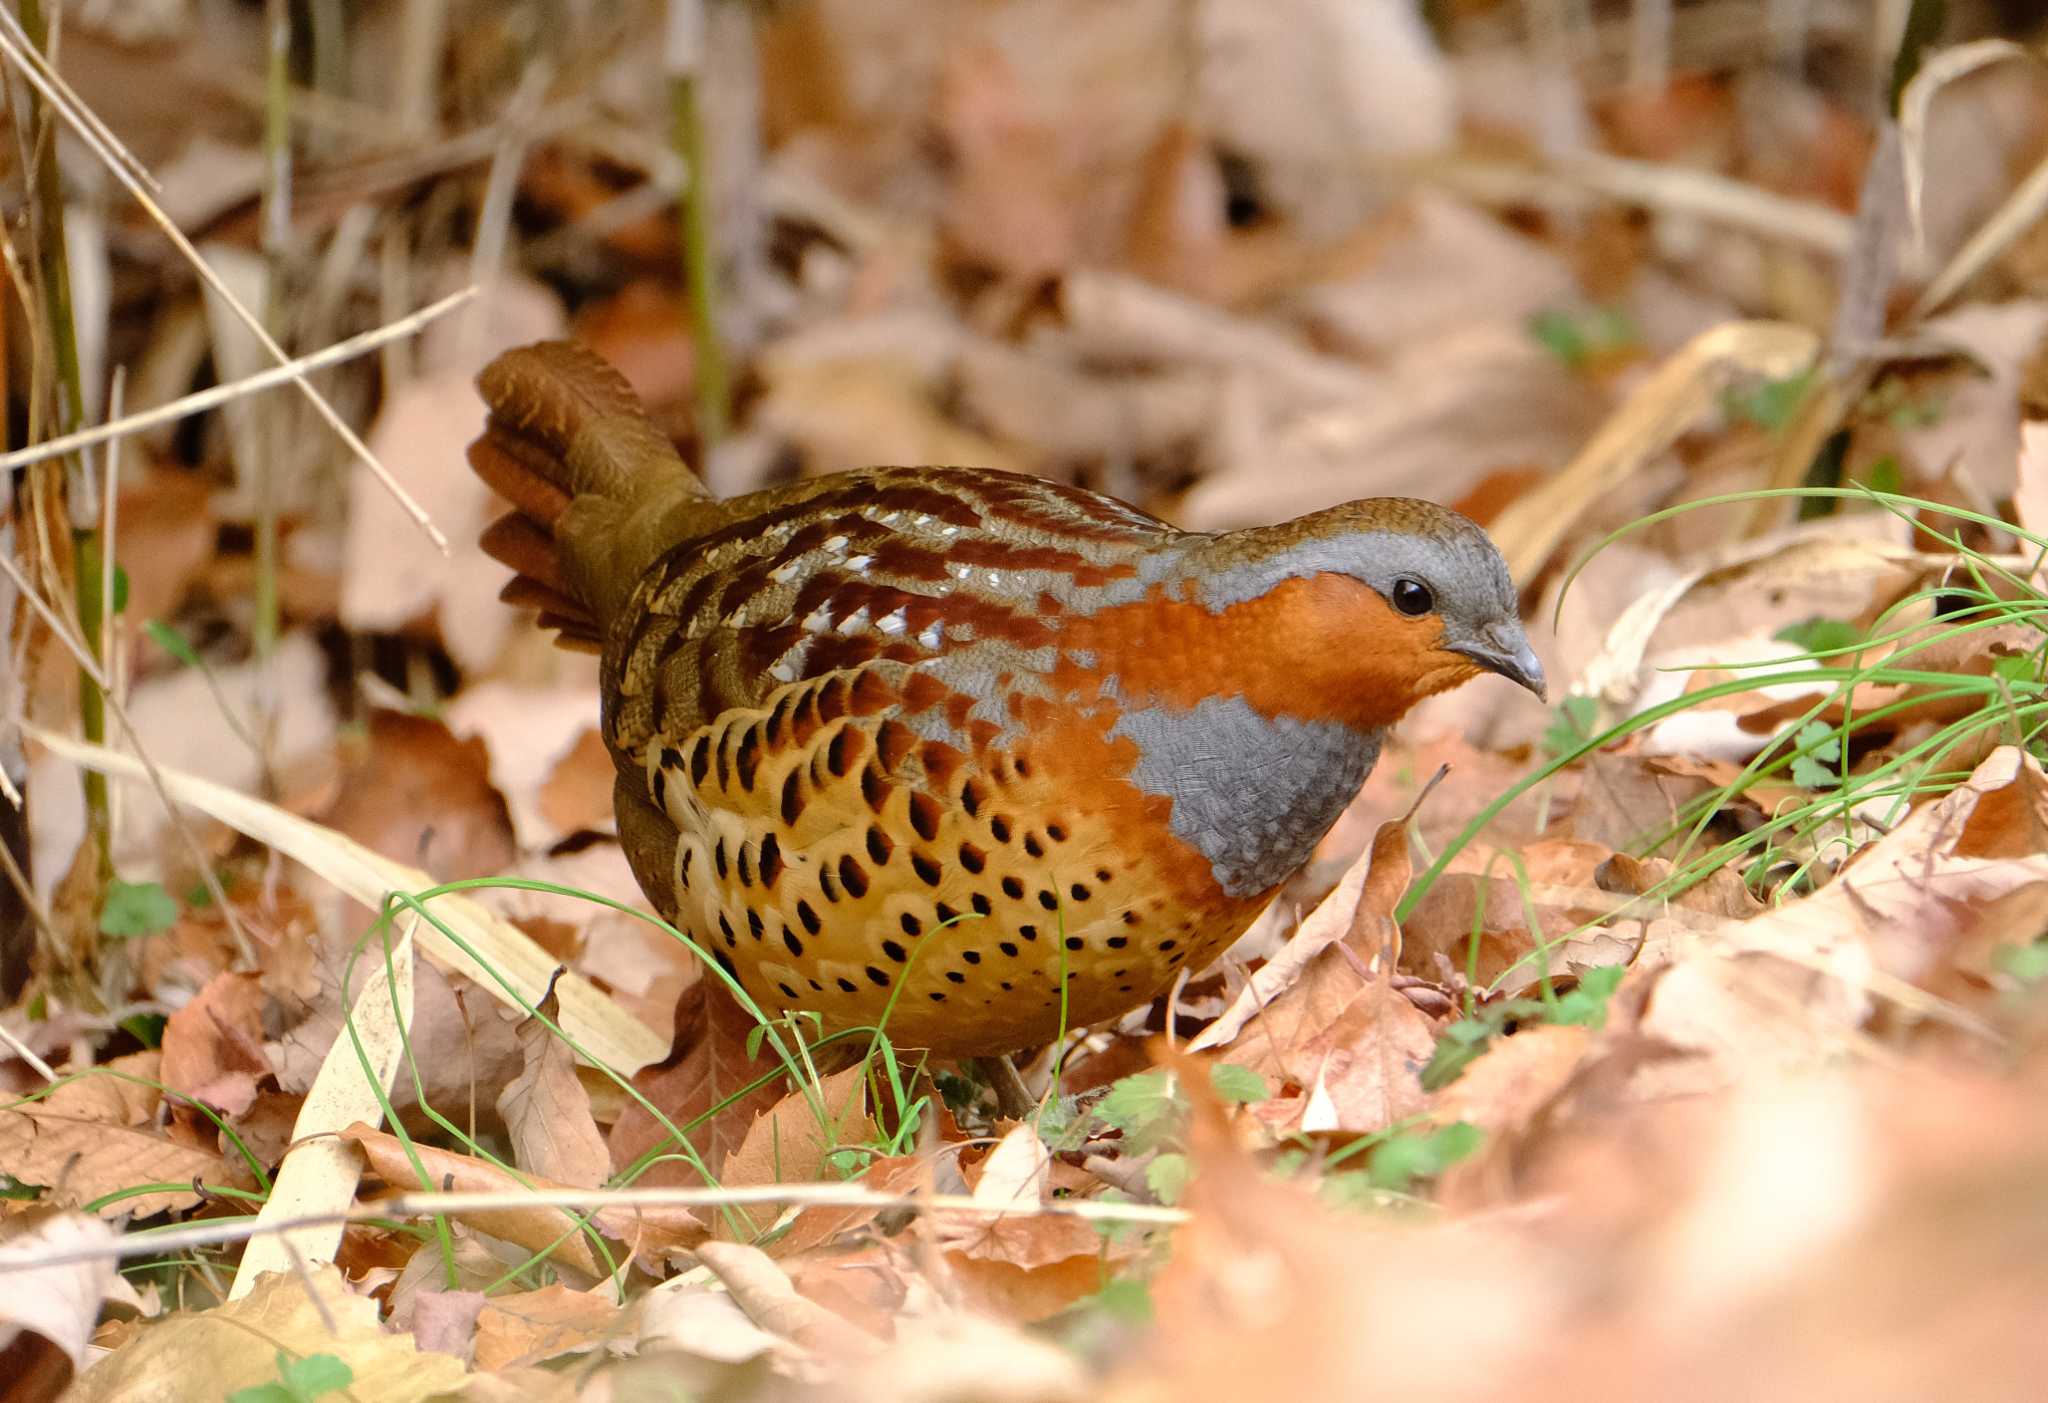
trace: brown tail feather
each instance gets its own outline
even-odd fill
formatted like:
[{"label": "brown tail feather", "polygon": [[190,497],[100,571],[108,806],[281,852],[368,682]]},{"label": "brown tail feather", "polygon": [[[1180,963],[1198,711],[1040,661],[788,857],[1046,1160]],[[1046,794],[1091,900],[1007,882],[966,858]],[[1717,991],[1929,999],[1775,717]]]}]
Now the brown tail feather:
[{"label": "brown tail feather", "polygon": [[601,358],[575,344],[551,341],[507,352],[485,369],[477,382],[490,411],[483,434],[469,447],[469,460],[480,477],[516,509],[484,531],[484,551],[519,573],[503,593],[508,602],[540,608],[542,626],[559,629],[563,647],[599,647],[613,613],[629,595],[677,508],[710,501],[707,490],[645,413],[626,380]]}]

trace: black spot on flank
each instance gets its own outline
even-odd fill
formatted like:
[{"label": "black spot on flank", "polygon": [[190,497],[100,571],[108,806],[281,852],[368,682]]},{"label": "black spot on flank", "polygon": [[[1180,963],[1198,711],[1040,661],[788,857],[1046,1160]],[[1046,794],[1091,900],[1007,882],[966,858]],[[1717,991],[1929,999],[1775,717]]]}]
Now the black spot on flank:
[{"label": "black spot on flank", "polygon": [[753,880],[753,861],[749,847],[743,842],[737,848],[735,862],[738,878],[743,887],[751,885]]},{"label": "black spot on flank", "polygon": [[1117,968],[1113,973],[1113,977],[1120,978],[1127,977],[1129,972],[1127,968]]},{"label": "black spot on flank", "polygon": [[1088,887],[1080,883],[1075,883],[1070,886],[1070,894],[1075,901],[1085,901],[1089,899],[1091,893]]},{"label": "black spot on flank", "polygon": [[694,849],[685,848],[682,852],[679,867],[679,881],[681,888],[685,891],[689,890],[689,872],[694,856]]},{"label": "black spot on flank", "polygon": [[714,956],[717,963],[726,974],[736,982],[739,980],[736,968],[732,960],[722,951],[715,951]]},{"label": "black spot on flank", "polygon": [[1010,942],[1000,942],[998,947],[1004,955],[1014,958],[1018,956],[1020,952],[1018,946]]},{"label": "black spot on flank", "polygon": [[783,695],[772,710],[764,726],[765,739],[771,745],[775,744],[779,739],[795,697],[796,693],[790,692]]},{"label": "black spot on flank", "polygon": [[1024,924],[1017,927],[1017,933],[1028,941],[1035,941],[1038,937],[1038,930],[1034,924]]},{"label": "black spot on flank", "polygon": [[1177,944],[1177,940],[1169,939],[1161,942],[1158,948],[1163,952],[1175,950]]},{"label": "black spot on flank", "polygon": [[914,937],[920,935],[922,931],[922,923],[913,915],[907,912],[901,915],[900,920],[901,927],[905,934]]},{"label": "black spot on flank", "polygon": [[1001,882],[1001,888],[1005,895],[1014,900],[1022,900],[1025,895],[1025,889],[1021,880],[1012,874],[1003,878]]},{"label": "black spot on flank", "polygon": [[834,734],[826,749],[826,763],[831,774],[842,778],[846,773],[853,754],[849,738],[852,732],[851,726],[842,726]]},{"label": "black spot on flank", "polygon": [[1125,910],[1121,915],[1121,919],[1124,924],[1131,926],[1137,926],[1140,922],[1140,918],[1135,910]]},{"label": "black spot on flank", "polygon": [[976,891],[971,898],[971,906],[977,914],[986,917],[992,915],[993,908],[992,903],[985,894]]},{"label": "black spot on flank", "polygon": [[956,984],[964,984],[966,977],[961,971],[947,971],[945,976],[949,982]]},{"label": "black spot on flank", "polygon": [[710,770],[710,755],[709,736],[699,735],[693,746],[690,762],[690,772],[693,785],[701,786]]},{"label": "black spot on flank", "polygon": [[736,936],[730,922],[722,911],[718,917],[718,924],[720,931],[728,946],[736,945]]},{"label": "black spot on flank", "polygon": [[800,939],[784,925],[782,929],[783,942],[793,957],[802,958],[804,954],[804,947]]},{"label": "black spot on flank", "polygon": [[872,983],[881,988],[887,988],[890,984],[890,978],[885,972],[874,966],[870,965],[865,968],[865,973]]},{"label": "black spot on flank", "polygon": [[977,965],[981,962],[982,956],[978,951],[972,950],[964,951],[962,957],[966,963],[973,965]]},{"label": "black spot on flank", "polygon": [[857,992],[857,987],[848,979],[841,977],[836,980],[837,985],[843,992],[850,993]]},{"label": "black spot on flank", "polygon": [[1058,897],[1054,892],[1042,888],[1037,895],[1038,902],[1046,911],[1057,911],[1059,904]]},{"label": "black spot on flank", "polygon": [[679,750],[672,746],[667,746],[661,750],[659,760],[659,767],[664,770],[680,770],[684,768],[684,758]]},{"label": "black spot on flank", "polygon": [[1027,757],[1019,755],[1014,758],[1014,767],[1017,774],[1020,778],[1028,778],[1031,772],[1030,763]]},{"label": "black spot on flank", "polygon": [[1063,842],[1067,840],[1067,832],[1063,825],[1055,822],[1047,825],[1046,834],[1053,842]]},{"label": "black spot on flank", "polygon": [[1035,833],[1027,833],[1023,840],[1023,845],[1026,852],[1031,858],[1042,858],[1045,854],[1045,848]]},{"label": "black spot on flank", "polygon": [[986,855],[981,849],[970,843],[963,842],[959,848],[958,856],[961,866],[971,874],[979,874],[986,869]]},{"label": "black spot on flank", "polygon": [[955,922],[960,919],[960,913],[956,911],[948,904],[942,902],[936,904],[934,913],[938,923],[945,924]]},{"label": "black spot on flank", "polygon": [[751,935],[758,941],[763,938],[765,928],[761,915],[750,908],[747,913],[747,919]]},{"label": "black spot on flank", "polygon": [[999,986],[1003,991],[1008,992],[1014,991],[1014,984],[1009,981],[1002,981]]},{"label": "black spot on flank", "polygon": [[1129,984],[1122,984],[1118,986],[1119,992],[1128,993],[1134,992],[1133,986]]},{"label": "black spot on flank", "polygon": [[815,992],[823,992],[823,986],[815,979],[810,979],[808,982],[810,989]]},{"label": "black spot on flank", "polygon": [[780,814],[785,824],[794,825],[803,811],[804,801],[801,791],[802,775],[801,768],[794,768],[789,772],[782,785],[780,801]]},{"label": "black spot on flank", "polygon": [[936,887],[941,882],[942,870],[937,862],[923,852],[912,852],[911,864],[915,873],[928,886]]},{"label": "black spot on flank", "polygon": [[799,997],[798,992],[786,983],[778,983],[777,988],[785,997],[793,1000]]},{"label": "black spot on flank", "polygon": [[882,948],[885,955],[897,964],[906,963],[908,958],[908,952],[902,945],[892,939],[885,939],[882,943]]},{"label": "black spot on flank", "polygon": [[1068,936],[1065,941],[1065,948],[1070,951],[1076,951],[1081,950],[1084,946],[1084,942],[1081,937],[1075,936]]},{"label": "black spot on flank", "polygon": [[851,855],[845,855],[840,858],[838,866],[840,882],[848,894],[855,899],[863,898],[869,889],[869,882],[866,872]]},{"label": "black spot on flank", "polygon": [[717,874],[720,879],[727,878],[729,866],[724,837],[720,836],[715,842],[713,853],[714,863]]},{"label": "black spot on flank", "polygon": [[944,1002],[947,996],[942,992],[934,991],[929,994],[930,1000],[934,1002]]},{"label": "black spot on flank", "polygon": [[651,785],[652,795],[656,808],[666,809],[666,788],[667,770],[657,768],[653,773]]},{"label": "black spot on flank", "polygon": [[752,792],[762,749],[757,729],[750,725],[742,733],[735,751],[734,766],[741,789],[746,792]]},{"label": "black spot on flank", "polygon": [[784,866],[778,838],[771,831],[762,838],[759,850],[759,871],[762,885],[773,887]]},{"label": "black spot on flank", "polygon": [[797,915],[808,933],[814,936],[819,933],[822,924],[819,917],[807,901],[800,899],[796,905]]},{"label": "black spot on flank", "polygon": [[1122,936],[1111,936],[1105,942],[1110,949],[1122,949],[1128,946],[1128,937]]},{"label": "black spot on flank", "polygon": [[909,818],[914,831],[928,842],[937,839],[941,814],[940,804],[930,795],[921,791],[913,791],[909,803]]},{"label": "black spot on flank", "polygon": [[866,835],[866,849],[871,860],[878,865],[885,865],[893,852],[893,843],[879,827],[870,826]]},{"label": "black spot on flank", "polygon": [[1006,816],[996,815],[991,818],[989,827],[992,835],[999,843],[1008,843],[1012,835],[1011,821]]},{"label": "black spot on flank", "polygon": [[874,813],[880,814],[892,790],[877,763],[872,762],[862,769],[861,789],[864,800]]},{"label": "black spot on flank", "polygon": [[821,864],[818,873],[819,886],[826,899],[830,902],[836,902],[839,898],[840,892],[831,867]]},{"label": "black spot on flank", "polygon": [[1107,883],[1112,880],[1112,875],[1108,869],[1104,868],[1097,868],[1095,875],[1097,881],[1103,883]]},{"label": "black spot on flank", "polygon": [[960,794],[960,801],[963,809],[970,818],[977,817],[985,801],[983,792],[978,782],[970,778],[963,784]]}]

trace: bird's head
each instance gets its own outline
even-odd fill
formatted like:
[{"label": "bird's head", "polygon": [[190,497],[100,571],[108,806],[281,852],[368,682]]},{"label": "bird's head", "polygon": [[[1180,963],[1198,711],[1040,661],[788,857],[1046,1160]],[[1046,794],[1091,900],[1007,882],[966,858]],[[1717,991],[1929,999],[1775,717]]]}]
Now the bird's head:
[{"label": "bird's head", "polygon": [[1201,602],[1215,612],[1276,592],[1300,599],[1299,616],[1311,621],[1319,647],[1347,651],[1360,690],[1374,698],[1375,719],[1396,717],[1415,702],[1488,671],[1545,696],[1545,675],[1520,619],[1517,594],[1504,560],[1480,526],[1455,511],[1414,499],[1380,498],[1353,502],[1280,525],[1212,538],[1212,566],[1200,579]]}]

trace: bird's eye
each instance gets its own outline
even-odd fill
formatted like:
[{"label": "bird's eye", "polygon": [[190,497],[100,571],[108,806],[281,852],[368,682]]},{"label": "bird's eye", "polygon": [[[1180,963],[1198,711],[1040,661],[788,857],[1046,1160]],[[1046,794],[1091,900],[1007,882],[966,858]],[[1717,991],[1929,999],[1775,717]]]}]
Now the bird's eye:
[{"label": "bird's eye", "polygon": [[1418,617],[1428,613],[1434,608],[1434,597],[1430,589],[1418,580],[1404,577],[1395,582],[1391,594],[1393,605],[1404,615]]}]

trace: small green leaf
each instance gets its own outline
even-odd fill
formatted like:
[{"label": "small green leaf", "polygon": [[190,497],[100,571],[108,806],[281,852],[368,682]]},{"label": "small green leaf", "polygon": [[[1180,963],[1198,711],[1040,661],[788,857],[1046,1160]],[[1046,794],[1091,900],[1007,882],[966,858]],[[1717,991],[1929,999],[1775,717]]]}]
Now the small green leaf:
[{"label": "small green leaf", "polygon": [[1841,777],[1835,768],[1841,757],[1840,734],[1821,720],[1807,722],[1797,735],[1795,743],[1800,752],[1792,761],[1791,774],[1793,782],[1807,788],[1824,789],[1838,787]]},{"label": "small green leaf", "polygon": [[1167,1142],[1179,1122],[1185,1106],[1171,1089],[1167,1071],[1157,1069],[1127,1077],[1116,1083],[1095,1107],[1095,1115],[1102,1122],[1123,1132],[1126,1153],[1137,1154]]},{"label": "small green leaf", "polygon": [[1108,1316],[1125,1324],[1140,1325],[1150,1323],[1154,1314],[1154,1305],[1147,1286],[1142,1281],[1126,1277],[1109,1280],[1090,1300]]},{"label": "small green leaf", "polygon": [[117,615],[124,612],[128,603],[130,592],[130,584],[127,572],[117,564],[113,573],[113,597],[112,612]]},{"label": "small green leaf", "polygon": [[2008,683],[2032,684],[2042,681],[2042,659],[2040,655],[2031,652],[2019,654],[2010,654],[1994,657],[1992,664],[1992,675]]},{"label": "small green leaf", "polygon": [[1242,1104],[1254,1104],[1268,1099],[1271,1093],[1264,1077],[1252,1069],[1233,1064],[1215,1063],[1211,1068],[1212,1085],[1217,1094],[1227,1101]]},{"label": "small green leaf", "polygon": [[1611,305],[1576,311],[1554,308],[1537,312],[1525,323],[1532,338],[1570,369],[1581,370],[1602,357],[1627,351],[1642,344],[1639,330],[1626,311]]},{"label": "small green leaf", "polygon": [[1387,1191],[1406,1191],[1418,1179],[1435,1178],[1451,1166],[1475,1152],[1483,1141],[1483,1134],[1475,1125],[1460,1121],[1433,1131],[1410,1133],[1391,1137],[1371,1151],[1366,1172],[1374,1186]]},{"label": "small green leaf", "polygon": [[1544,749],[1553,756],[1564,755],[1576,750],[1593,738],[1599,710],[1598,699],[1588,696],[1567,696],[1553,711],[1552,721],[1541,740]]},{"label": "small green leaf", "polygon": [[109,885],[99,921],[100,932],[110,937],[129,938],[152,935],[168,929],[176,922],[179,912],[178,904],[159,883],[130,883],[115,879]]},{"label": "small green leaf", "polygon": [[1627,971],[1623,965],[1597,967],[1581,971],[1574,989],[1560,996],[1550,1019],[1555,1023],[1600,1028],[1604,1026],[1609,1001]]},{"label": "small green leaf", "polygon": [[189,642],[179,632],[157,619],[146,620],[143,627],[146,634],[158,647],[184,665],[195,668],[203,667],[200,658]]},{"label": "small green leaf", "polygon": [[2048,976],[2048,941],[2036,941],[2030,944],[2000,946],[1994,957],[1997,968],[2011,977],[2027,984],[2037,983]]},{"label": "small green leaf", "polygon": [[1192,1176],[1191,1164],[1184,1153],[1163,1153],[1154,1158],[1146,1167],[1146,1182],[1149,1189],[1161,1203],[1171,1206],[1180,1201]]},{"label": "small green leaf", "polygon": [[353,1381],[353,1370],[337,1356],[322,1353],[308,1356],[291,1364],[283,1370],[284,1381],[300,1398],[311,1399],[347,1388]]},{"label": "small green leaf", "polygon": [[294,1361],[281,1350],[277,1356],[280,1380],[240,1389],[228,1395],[228,1403],[311,1403],[327,1395],[347,1389],[354,1379],[352,1368],[332,1354],[316,1354]]},{"label": "small green leaf", "polygon": [[1805,652],[1818,654],[1856,647],[1866,641],[1865,632],[1846,621],[1821,617],[1814,617],[1778,630],[1773,636],[1775,640],[1787,642]]},{"label": "small green leaf", "polygon": [[1420,1072],[1420,1084],[1425,1091],[1433,1092],[1453,1084],[1470,1064],[1481,1056],[1498,1030],[1496,1026],[1477,1019],[1462,1019],[1448,1026],[1440,1036],[1430,1060]]},{"label": "small green leaf", "polygon": [[129,1015],[119,1020],[118,1026],[132,1036],[145,1048],[154,1049],[161,1046],[163,1031],[167,1024],[167,1016],[153,1013],[138,1013]]},{"label": "small green leaf", "polygon": [[268,1382],[236,1390],[227,1396],[227,1403],[298,1403],[298,1399],[284,1384],[276,1382]]},{"label": "small green leaf", "polygon": [[1729,390],[1725,398],[1724,407],[1729,415],[1775,432],[1786,427],[1800,408],[1813,382],[1813,371],[1809,370],[1784,379],[1763,381],[1749,386]]}]

